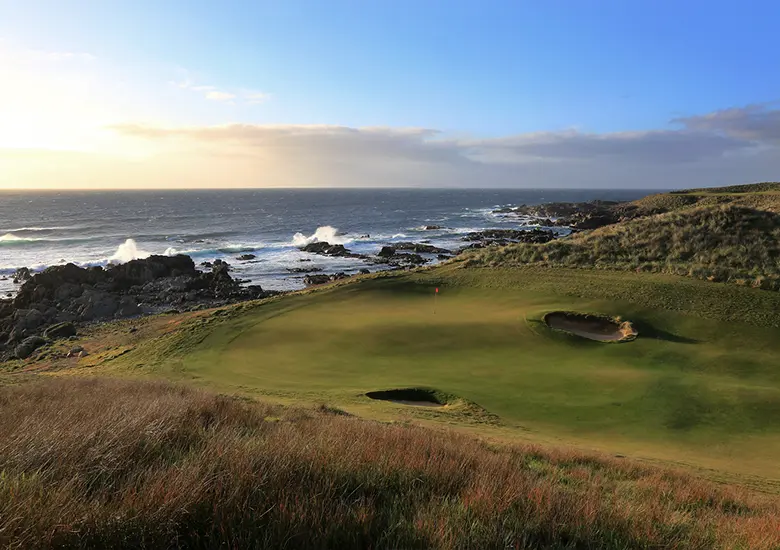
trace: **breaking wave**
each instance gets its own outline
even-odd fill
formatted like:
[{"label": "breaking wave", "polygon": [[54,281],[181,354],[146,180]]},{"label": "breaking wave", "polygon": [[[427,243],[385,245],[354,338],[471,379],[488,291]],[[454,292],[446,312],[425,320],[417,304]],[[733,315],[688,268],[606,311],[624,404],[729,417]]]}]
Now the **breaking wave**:
[{"label": "breaking wave", "polygon": [[294,246],[301,247],[311,243],[320,242],[326,242],[332,244],[346,244],[354,240],[340,235],[338,229],[331,226],[322,226],[317,228],[314,234],[308,237],[299,232],[294,234],[292,242]]}]

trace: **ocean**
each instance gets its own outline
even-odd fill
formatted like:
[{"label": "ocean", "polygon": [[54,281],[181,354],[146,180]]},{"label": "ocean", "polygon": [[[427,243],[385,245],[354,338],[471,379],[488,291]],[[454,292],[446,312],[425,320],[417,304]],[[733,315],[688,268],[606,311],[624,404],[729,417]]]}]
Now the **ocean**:
[{"label": "ocean", "polygon": [[[362,267],[375,268],[358,259],[321,257],[302,252],[297,247],[318,240],[346,246],[355,253],[375,254],[383,245],[401,241],[425,241],[445,249],[463,246],[462,235],[483,229],[536,227],[533,221],[492,214],[497,207],[558,201],[631,200],[652,193],[644,190],[414,189],[255,189],[249,190],[129,191],[0,191],[0,292],[4,295],[17,290],[10,276],[20,266],[37,271],[49,266],[71,262],[84,266],[122,262],[152,254],[188,254],[198,263],[219,258],[233,265],[234,275],[275,291],[303,288],[303,274],[288,271],[303,266],[321,267],[326,274],[341,271],[353,273]],[[237,261],[240,254],[255,254],[254,261]],[[435,230],[426,230],[424,226],[442,226]]]}]

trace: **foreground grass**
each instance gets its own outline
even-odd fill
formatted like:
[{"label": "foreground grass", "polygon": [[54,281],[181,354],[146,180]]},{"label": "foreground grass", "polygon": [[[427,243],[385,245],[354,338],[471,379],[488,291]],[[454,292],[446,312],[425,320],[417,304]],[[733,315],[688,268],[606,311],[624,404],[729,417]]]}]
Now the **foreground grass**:
[{"label": "foreground grass", "polygon": [[163,547],[308,548],[776,548],[780,543],[780,506],[776,498],[758,496],[737,487],[717,486],[679,473],[642,466],[626,460],[534,447],[495,447],[468,437],[406,425],[385,425],[344,416],[332,409],[306,410],[246,402],[165,384],[71,377],[0,389],[0,545],[11,548]]}]

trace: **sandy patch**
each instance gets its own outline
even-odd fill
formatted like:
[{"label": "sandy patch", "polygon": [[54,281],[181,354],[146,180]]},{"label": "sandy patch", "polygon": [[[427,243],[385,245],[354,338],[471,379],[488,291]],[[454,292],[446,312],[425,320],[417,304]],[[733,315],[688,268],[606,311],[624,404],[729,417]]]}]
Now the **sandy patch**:
[{"label": "sandy patch", "polygon": [[593,315],[568,312],[552,312],[544,315],[544,322],[551,328],[568,332],[588,339],[605,342],[614,342],[629,341],[635,339],[638,333],[630,322],[604,316]]}]

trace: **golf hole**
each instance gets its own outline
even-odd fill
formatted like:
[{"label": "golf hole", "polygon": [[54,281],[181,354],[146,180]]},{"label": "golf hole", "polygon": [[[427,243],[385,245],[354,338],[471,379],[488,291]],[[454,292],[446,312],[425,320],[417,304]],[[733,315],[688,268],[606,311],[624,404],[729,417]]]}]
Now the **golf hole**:
[{"label": "golf hole", "polygon": [[433,390],[417,389],[412,388],[408,389],[401,389],[374,391],[364,394],[368,397],[375,400],[387,401],[399,404],[414,406],[429,407],[442,407],[447,404],[435,396],[437,395]]},{"label": "golf hole", "polygon": [[550,328],[567,332],[587,339],[604,342],[624,342],[634,340],[639,334],[630,322],[615,318],[604,316],[571,312],[557,311],[548,313],[544,316],[543,320]]}]

